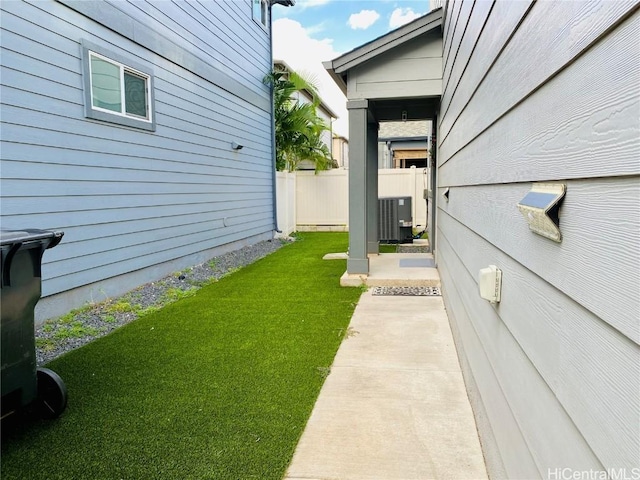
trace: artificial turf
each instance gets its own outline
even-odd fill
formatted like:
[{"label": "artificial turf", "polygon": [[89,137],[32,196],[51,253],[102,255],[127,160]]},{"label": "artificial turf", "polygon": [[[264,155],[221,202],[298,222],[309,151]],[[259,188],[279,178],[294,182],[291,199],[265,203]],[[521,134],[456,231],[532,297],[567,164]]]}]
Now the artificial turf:
[{"label": "artificial turf", "polygon": [[63,377],[69,392],[68,410],[57,420],[23,422],[2,435],[2,479],[282,479],[345,331],[361,291],[339,287],[339,278],[345,268],[345,261],[322,261],[323,254],[346,250],[347,234],[302,234],[297,241],[199,291],[195,296],[176,302],[78,350],[69,353],[47,365]]},{"label": "artificial turf", "polygon": [[396,244],[380,244],[379,247],[379,253],[397,253],[398,245]]}]

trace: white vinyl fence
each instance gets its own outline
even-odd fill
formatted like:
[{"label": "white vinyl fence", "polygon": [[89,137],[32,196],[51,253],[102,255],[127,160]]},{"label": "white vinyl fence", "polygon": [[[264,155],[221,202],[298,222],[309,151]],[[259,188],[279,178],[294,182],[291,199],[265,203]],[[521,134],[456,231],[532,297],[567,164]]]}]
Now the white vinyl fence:
[{"label": "white vinyl fence", "polygon": [[296,172],[276,172],[276,195],[277,211],[278,227],[281,232],[276,235],[278,237],[286,237],[296,230]]},{"label": "white vinyl fence", "polygon": [[[316,173],[312,171],[277,172],[277,197],[278,225],[283,237],[295,231],[348,231],[348,169],[335,169]],[[423,194],[424,190],[430,189],[428,170],[413,167],[408,169],[387,169],[379,170],[379,197],[412,196],[412,211],[414,227],[418,229],[425,228],[427,218],[426,205]]]}]

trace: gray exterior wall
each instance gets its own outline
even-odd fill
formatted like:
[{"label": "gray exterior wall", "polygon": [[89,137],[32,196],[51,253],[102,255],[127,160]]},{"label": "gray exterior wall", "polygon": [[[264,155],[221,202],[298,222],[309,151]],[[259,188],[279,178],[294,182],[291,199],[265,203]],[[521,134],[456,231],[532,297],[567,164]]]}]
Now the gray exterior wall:
[{"label": "gray exterior wall", "polygon": [[[1,209],[3,229],[38,228],[64,230],[63,243],[44,255],[42,299],[38,318],[59,314],[90,301],[98,301],[201,261],[221,251],[272,237],[273,211],[271,108],[269,89],[260,81],[270,68],[269,34],[252,20],[251,0],[228,2],[170,2],[10,1],[1,3],[2,53],[2,162]],[[82,40],[95,44],[152,72],[155,84],[156,131],[144,131],[85,118],[81,50]],[[233,141],[245,146],[240,152],[230,149]]]},{"label": "gray exterior wall", "polygon": [[[491,478],[568,478],[576,471],[624,469],[629,477],[640,462],[640,214],[640,16],[637,2],[576,2],[448,1],[445,12],[443,93],[438,130],[438,167],[437,258],[445,300],[474,409]],[[561,244],[532,233],[516,206],[535,182],[566,182],[567,192],[560,213]],[[496,307],[479,297],[478,271],[491,263],[502,269],[502,300]],[[449,202],[440,195],[449,187]]]},{"label": "gray exterior wall", "polygon": [[347,95],[348,99],[380,99],[435,96],[440,95],[442,88],[442,38],[439,33],[433,32],[415,38],[356,67],[349,71],[349,79]]}]

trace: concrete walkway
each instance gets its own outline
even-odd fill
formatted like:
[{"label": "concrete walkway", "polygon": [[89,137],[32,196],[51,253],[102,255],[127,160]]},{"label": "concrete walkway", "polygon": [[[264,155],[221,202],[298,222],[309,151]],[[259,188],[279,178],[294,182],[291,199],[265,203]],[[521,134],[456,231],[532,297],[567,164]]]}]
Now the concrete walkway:
[{"label": "concrete walkway", "polygon": [[285,477],[289,480],[375,480],[486,479],[487,475],[472,412],[466,393],[448,320],[441,297],[373,296],[371,290],[363,294],[351,321],[349,335],[342,344]]}]

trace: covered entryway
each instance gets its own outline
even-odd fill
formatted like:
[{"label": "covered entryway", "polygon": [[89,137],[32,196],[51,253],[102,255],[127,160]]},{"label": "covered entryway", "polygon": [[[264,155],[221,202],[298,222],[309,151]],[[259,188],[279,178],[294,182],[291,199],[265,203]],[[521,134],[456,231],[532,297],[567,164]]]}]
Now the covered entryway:
[{"label": "covered entryway", "polygon": [[[378,133],[380,121],[431,120],[435,130],[442,87],[442,9],[438,9],[410,23],[325,64],[326,68],[346,95],[348,100],[350,157],[349,172],[349,253],[347,265],[347,274],[363,277],[370,273],[369,255],[379,253],[377,221],[378,217]],[[432,253],[435,249],[435,187],[428,193],[430,217],[429,236]],[[435,185],[435,168],[430,165],[431,185]]]}]

